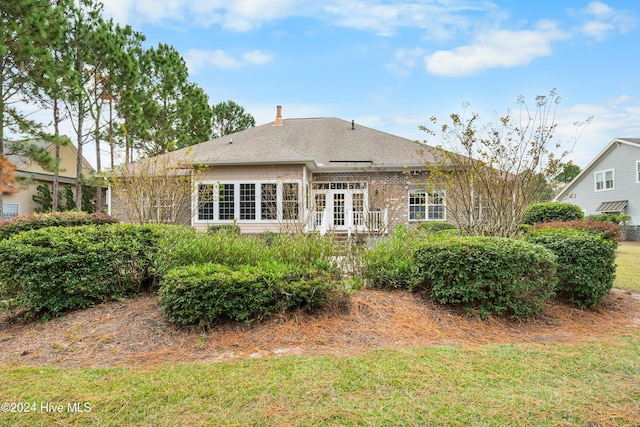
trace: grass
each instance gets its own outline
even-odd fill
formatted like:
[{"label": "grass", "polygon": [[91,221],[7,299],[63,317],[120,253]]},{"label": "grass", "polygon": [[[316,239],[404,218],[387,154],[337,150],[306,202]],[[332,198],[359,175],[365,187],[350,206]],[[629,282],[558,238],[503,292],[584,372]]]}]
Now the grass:
[{"label": "grass", "polygon": [[[638,425],[640,418],[640,332],[605,342],[594,341],[569,346],[493,345],[474,348],[440,347],[382,350],[354,356],[292,357],[201,365],[184,365],[146,368],[70,369],[4,367],[0,374],[0,401],[36,403],[37,413],[0,413],[0,425],[30,426],[41,425],[141,426],[208,425],[233,426],[254,425],[275,426],[288,425],[321,426],[471,425],[484,426],[538,425],[542,426],[575,425]],[[91,412],[75,413],[67,411],[67,403],[89,403]],[[43,404],[63,404],[63,413],[39,412]]]},{"label": "grass", "polygon": [[640,270],[640,246],[620,245],[617,250],[616,255],[617,253],[616,261],[617,265],[616,274],[616,278],[614,284],[617,287],[636,291],[640,291],[640,274],[638,274]]}]

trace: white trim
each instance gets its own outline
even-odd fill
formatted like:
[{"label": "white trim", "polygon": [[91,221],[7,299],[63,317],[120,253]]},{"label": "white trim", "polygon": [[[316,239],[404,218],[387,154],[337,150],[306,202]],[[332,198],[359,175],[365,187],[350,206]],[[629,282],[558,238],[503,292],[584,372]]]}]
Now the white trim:
[{"label": "white trim", "polygon": [[[407,192],[407,218],[410,223],[414,222],[419,223],[419,222],[434,221],[447,221],[446,193],[443,191],[437,191],[429,192],[423,189],[411,188]],[[425,219],[411,219],[411,195],[412,193],[416,194],[423,193],[425,197]],[[429,206],[441,206],[444,208],[444,212],[442,218],[429,218]],[[434,194],[438,194],[442,198],[443,204],[429,204],[429,197]],[[422,206],[420,205],[413,205],[416,206]]]},{"label": "white trim", "polygon": [[[193,199],[194,206],[192,218],[192,225],[200,224],[227,223],[250,224],[277,224],[283,221],[298,221],[303,213],[303,202],[301,197],[302,187],[302,181],[294,179],[279,180],[277,179],[265,179],[263,180],[207,180],[195,182],[194,188]],[[240,184],[255,184],[256,210],[256,217],[260,219],[246,220],[240,220]],[[282,205],[283,199],[283,184],[294,183],[298,184],[298,219],[287,220],[283,219]],[[265,220],[261,219],[262,212],[262,204],[261,185],[266,183],[271,184],[276,184],[277,218]],[[219,219],[219,199],[218,194],[220,186],[228,185],[234,184],[234,219],[230,220],[223,220]],[[214,185],[213,210],[213,219],[199,219],[198,192],[201,185]]]},{"label": "white trim", "polygon": [[[594,171],[594,191],[599,192],[613,190],[615,189],[615,168],[606,169],[602,170]],[[611,177],[612,186],[609,188],[607,188],[607,173],[611,172],[612,178]],[[599,189],[597,188],[598,180],[598,176],[600,173],[602,176],[602,182],[603,188]]]},{"label": "white trim", "polygon": [[637,160],[636,163],[635,176],[636,174],[636,183],[640,183],[640,160]]}]

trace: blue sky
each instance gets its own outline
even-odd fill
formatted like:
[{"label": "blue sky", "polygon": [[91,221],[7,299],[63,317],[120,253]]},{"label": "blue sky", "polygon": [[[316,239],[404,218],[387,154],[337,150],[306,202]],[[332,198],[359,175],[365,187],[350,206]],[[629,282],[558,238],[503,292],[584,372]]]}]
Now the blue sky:
[{"label": "blue sky", "polygon": [[107,0],[104,15],[133,26],[147,36],[147,46],[165,43],[173,45],[187,61],[191,79],[207,91],[212,103],[234,100],[255,116],[258,125],[274,120],[276,105],[283,105],[283,117],[338,117],[408,138],[422,140],[428,136],[417,127],[428,124],[431,115],[443,119],[469,102],[469,111],[478,112],[486,122],[516,106],[516,97],[523,94],[532,106],[535,97],[556,88],[562,99],[556,119],[561,141],[573,136],[573,123],[594,116],[569,158],[583,167],[615,137],[640,137],[640,3],[635,0],[544,0],[532,1],[510,0],[327,0]]}]

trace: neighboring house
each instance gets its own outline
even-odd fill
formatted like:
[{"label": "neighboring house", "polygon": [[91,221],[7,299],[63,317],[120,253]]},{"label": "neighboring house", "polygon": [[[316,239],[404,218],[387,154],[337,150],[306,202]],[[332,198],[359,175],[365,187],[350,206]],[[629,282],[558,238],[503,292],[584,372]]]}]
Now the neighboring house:
[{"label": "neighboring house", "polygon": [[588,215],[607,213],[631,216],[630,225],[640,225],[640,138],[616,138],[599,154],[595,158],[582,172],[557,195],[554,200],[576,204]]},{"label": "neighboring house", "polygon": [[[53,173],[45,170],[38,164],[25,157],[18,155],[9,155],[9,160],[17,166],[15,176],[20,181],[18,184],[20,191],[14,194],[4,194],[3,201],[3,217],[6,219],[14,216],[34,213],[36,209],[42,207],[31,199],[37,192],[38,185],[45,184],[51,188],[54,178]],[[60,148],[60,166],[59,179],[61,192],[64,185],[74,186],[76,173],[77,149],[72,143]],[[37,140],[31,142],[47,149],[53,157],[55,148],[54,144],[43,140]],[[88,177],[93,176],[94,169],[83,157],[83,174]]]},{"label": "neighboring house", "polygon": [[[283,119],[279,105],[275,121],[166,154],[170,156],[180,157],[193,168],[194,181],[190,213],[177,222],[189,224],[202,231],[212,225],[237,223],[243,233],[257,234],[266,231],[372,232],[385,233],[398,223],[413,224],[423,221],[446,221],[446,198],[442,192],[426,192],[424,178],[425,162],[434,160],[422,144],[337,118]],[[125,221],[129,220],[118,197],[113,191],[110,201],[110,213]],[[157,202],[152,209],[171,209],[165,196],[163,203]],[[171,214],[156,216],[171,218]]]}]

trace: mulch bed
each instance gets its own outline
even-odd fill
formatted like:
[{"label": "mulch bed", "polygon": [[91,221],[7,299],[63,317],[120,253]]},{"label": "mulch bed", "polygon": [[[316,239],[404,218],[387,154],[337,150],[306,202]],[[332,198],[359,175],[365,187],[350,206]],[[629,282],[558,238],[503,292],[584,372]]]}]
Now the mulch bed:
[{"label": "mulch bed", "polygon": [[604,340],[640,330],[640,293],[615,289],[593,310],[579,310],[558,301],[550,301],[543,313],[526,322],[518,322],[503,318],[491,317],[485,321],[422,299],[417,295],[404,292],[360,291],[351,298],[349,306],[312,314],[301,312],[275,316],[266,321],[251,325],[232,323],[222,324],[205,329],[196,327],[178,328],[167,323],[153,294],[121,302],[110,302],[45,322],[25,322],[13,313],[0,313],[0,364],[36,366],[82,367],[130,366],[187,363],[208,363],[240,359],[298,355],[355,354],[374,349],[437,345],[475,346],[496,343],[529,343],[543,346],[558,343],[574,343],[594,339]]}]

